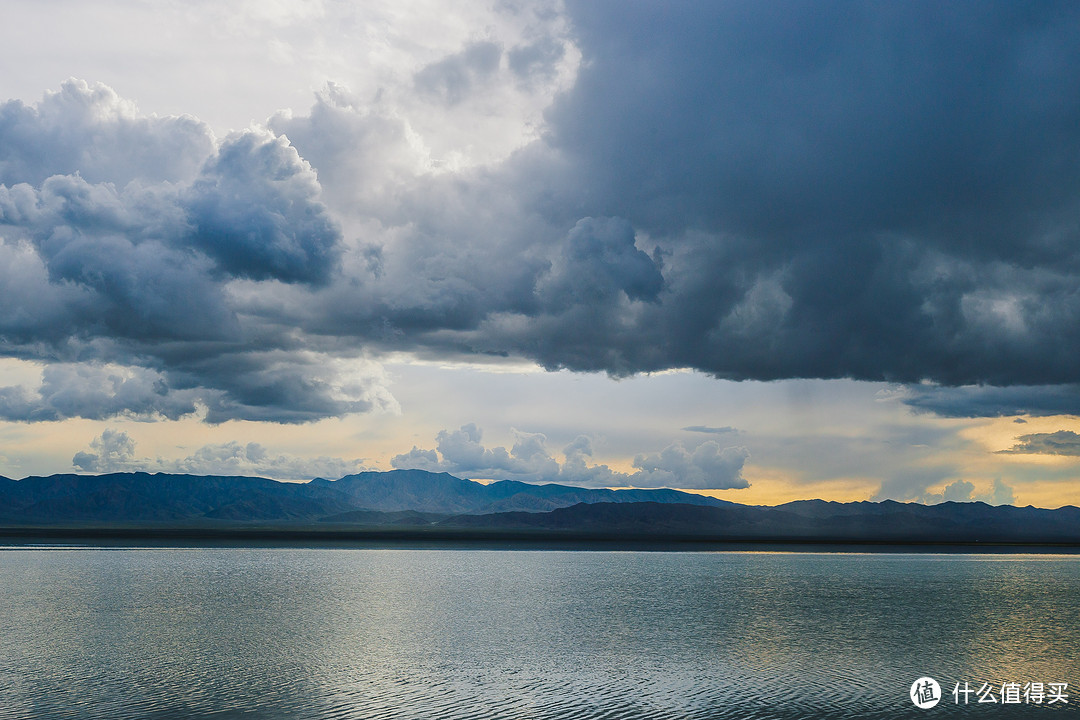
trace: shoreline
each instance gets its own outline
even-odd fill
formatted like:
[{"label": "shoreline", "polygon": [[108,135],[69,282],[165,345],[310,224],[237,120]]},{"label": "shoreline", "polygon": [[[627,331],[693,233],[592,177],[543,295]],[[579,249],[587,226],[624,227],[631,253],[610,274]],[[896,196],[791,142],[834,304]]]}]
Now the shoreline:
[{"label": "shoreline", "polygon": [[658,550],[669,551],[758,551],[920,553],[982,554],[995,553],[1080,554],[1080,542],[1027,540],[922,538],[901,537],[883,538],[780,536],[729,536],[658,533],[608,533],[604,532],[402,528],[222,527],[157,527],[137,526],[58,527],[38,526],[34,527],[0,527],[0,544],[33,547],[43,545],[62,545],[81,540],[92,546],[140,544],[165,547],[202,546],[242,547],[246,546],[321,547],[351,547],[374,546],[525,549]]}]

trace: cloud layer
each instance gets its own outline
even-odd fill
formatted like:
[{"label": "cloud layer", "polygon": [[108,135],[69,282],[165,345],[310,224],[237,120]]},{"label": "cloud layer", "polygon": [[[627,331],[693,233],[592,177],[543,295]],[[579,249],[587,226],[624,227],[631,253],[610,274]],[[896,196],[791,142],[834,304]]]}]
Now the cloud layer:
[{"label": "cloud layer", "polygon": [[982,502],[992,505],[1004,505],[1015,504],[1014,490],[998,478],[992,481],[990,486],[985,492],[975,493],[975,485],[965,480],[958,480],[946,486],[940,494],[925,492],[916,499],[925,504],[937,504],[943,502]]},{"label": "cloud layer", "polygon": [[1037,433],[1021,435],[1017,438],[1017,442],[1012,448],[998,452],[1012,454],[1042,454],[1080,457],[1080,435],[1072,431],[1062,430],[1050,433]]},{"label": "cloud layer", "polygon": [[71,463],[80,471],[99,473],[126,472],[159,472],[204,475],[235,475],[264,477],[281,480],[306,481],[316,477],[335,479],[368,469],[360,461],[329,457],[305,458],[284,454],[274,454],[261,444],[253,442],[244,444],[234,441],[203,446],[187,456],[179,459],[137,457],[135,441],[124,431],[105,429],[102,434],[91,441],[87,450],[76,452]]},{"label": "cloud layer", "polygon": [[6,261],[0,276],[0,336],[5,355],[44,363],[40,387],[0,387],[0,416],[14,420],[102,419],[118,415],[174,418],[201,411],[211,423],[237,418],[294,422],[394,406],[379,380],[381,370],[352,349],[328,355],[296,336],[293,329],[248,321],[239,314],[232,287],[244,280],[269,285],[326,285],[340,268],[341,229],[321,201],[317,176],[286,139],[264,130],[248,130],[215,142],[206,127],[189,118],[145,118],[106,87],[70,81],[33,108],[14,102],[0,106],[7,155],[0,167],[0,254]]},{"label": "cloud layer", "polygon": [[[330,84],[307,114],[280,113],[258,127],[219,139],[194,117],[149,117],[105,86],[71,80],[33,106],[8,101],[0,112],[0,353],[42,365],[41,387],[0,387],[0,418],[24,420],[201,414],[210,422],[243,419],[297,422],[394,406],[376,358],[392,350],[445,359],[510,356],[558,368],[622,375],[684,367],[731,379],[840,378],[916,383],[907,402],[941,414],[1080,413],[1080,103],[1080,6],[1068,2],[983,4],[977,9],[926,2],[880,5],[797,2],[783,6],[701,3],[590,2],[567,2],[560,22],[538,21],[514,40],[476,39],[417,66],[373,98]],[[745,456],[709,442],[639,459],[639,484],[734,482]],[[520,440],[518,450],[466,460],[467,435],[447,436],[441,460],[525,475],[550,473],[550,458],[536,441]],[[523,109],[546,104],[542,125],[522,130]],[[476,130],[496,124],[490,135],[499,152],[485,152]]]},{"label": "cloud layer", "polygon": [[546,448],[547,439],[543,434],[515,432],[516,442],[510,450],[500,446],[489,448],[482,445],[482,429],[470,423],[455,431],[441,430],[436,437],[436,449],[421,449],[414,446],[411,451],[395,456],[390,463],[396,468],[447,472],[469,478],[517,480],[536,483],[554,483],[598,487],[616,487],[706,489],[729,489],[750,487],[741,470],[750,456],[745,447],[723,447],[711,439],[690,450],[681,443],[671,444],[658,453],[636,455],[633,461],[636,472],[623,474],[604,465],[587,463],[593,454],[591,440],[586,436],[580,436],[563,449],[564,462],[560,463]]}]

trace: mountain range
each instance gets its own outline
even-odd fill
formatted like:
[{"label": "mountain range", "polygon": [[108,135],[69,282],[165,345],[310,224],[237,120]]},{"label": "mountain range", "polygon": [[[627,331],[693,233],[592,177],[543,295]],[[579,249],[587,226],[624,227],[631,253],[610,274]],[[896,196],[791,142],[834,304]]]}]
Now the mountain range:
[{"label": "mountain range", "polygon": [[597,489],[506,481],[484,484],[450,475],[416,470],[358,473],[335,480],[317,478],[307,483],[289,483],[254,477],[132,473],[93,475],[64,474],[15,480],[0,477],[0,527],[8,534],[33,531],[226,532],[230,533],[287,531],[330,536],[392,534],[438,538],[469,537],[609,539],[761,540],[829,542],[878,542],[1051,543],[1080,544],[1080,509],[1071,506],[1050,510],[1036,508],[948,502],[931,506],[890,501],[842,503],[808,500],[771,507],[744,505],[670,489]]}]

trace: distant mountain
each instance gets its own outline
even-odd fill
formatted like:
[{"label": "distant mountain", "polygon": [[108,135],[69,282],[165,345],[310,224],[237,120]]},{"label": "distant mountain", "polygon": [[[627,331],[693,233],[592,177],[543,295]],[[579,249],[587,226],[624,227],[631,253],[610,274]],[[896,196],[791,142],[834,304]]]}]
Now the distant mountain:
[{"label": "distant mountain", "polygon": [[807,500],[772,507],[746,506],[673,490],[604,490],[504,481],[486,485],[445,474],[408,469],[382,473],[362,473],[335,480],[317,479],[305,484],[276,482],[265,478],[133,473],[31,477],[16,481],[0,477],[0,528],[9,534],[34,527],[75,533],[112,528],[132,533],[181,531],[290,532],[327,535],[380,532],[438,538],[485,537],[664,539],[731,541],[1042,543],[1080,543],[1080,509],[1070,506],[1055,510],[952,502],[931,506],[893,501],[844,503]]},{"label": "distant mountain", "polygon": [[20,525],[139,524],[185,524],[222,522],[261,522],[307,520],[355,509],[353,502],[336,491],[312,488],[308,485],[277,482],[269,479],[237,476],[203,476],[136,473],[116,473],[95,476],[68,474],[29,478],[0,484],[0,523]]},{"label": "distant mountain", "polygon": [[892,538],[917,537],[936,537],[944,540],[987,541],[991,539],[1004,542],[1017,541],[1080,542],[1080,508],[1068,506],[1053,510],[1030,507],[992,506],[982,502],[946,502],[934,505],[893,501],[842,503],[808,500],[779,505],[776,509],[803,518],[813,528],[820,528],[843,538],[870,536]]},{"label": "distant mountain", "polygon": [[932,506],[891,501],[842,504],[810,501],[771,507],[732,505],[724,507],[695,506],[641,502],[629,504],[581,504],[540,514],[518,512],[460,516],[439,522],[444,527],[574,535],[632,538],[662,537],[721,541],[762,540],[827,542],[966,543],[1061,543],[1080,544],[1080,508],[1069,506],[1052,511],[1030,507],[992,506],[982,503],[944,503]]},{"label": "distant mountain", "polygon": [[544,512],[581,503],[618,503],[645,502],[724,506],[732,503],[705,496],[666,489],[631,489],[621,490],[593,489],[553,484],[538,485],[515,481],[500,481],[488,484],[461,479],[446,473],[432,473],[420,470],[395,470],[388,472],[366,472],[347,476],[335,481],[316,478],[309,485],[338,491],[351,498],[359,506],[371,510],[388,511],[411,510],[434,513],[475,514],[515,511]]},{"label": "distant mountain", "polygon": [[89,475],[65,474],[12,480],[0,477],[0,525],[169,525],[210,525],[226,523],[296,523],[317,521],[339,523],[401,525],[404,512],[420,513],[412,518],[429,523],[425,514],[438,516],[518,510],[543,512],[584,502],[678,502],[690,504],[722,505],[725,501],[671,490],[599,490],[557,485],[537,485],[505,481],[487,485],[449,475],[418,470],[397,470],[384,473],[370,472],[347,476],[335,481],[317,479],[305,484],[280,482],[255,477],[132,473]]}]

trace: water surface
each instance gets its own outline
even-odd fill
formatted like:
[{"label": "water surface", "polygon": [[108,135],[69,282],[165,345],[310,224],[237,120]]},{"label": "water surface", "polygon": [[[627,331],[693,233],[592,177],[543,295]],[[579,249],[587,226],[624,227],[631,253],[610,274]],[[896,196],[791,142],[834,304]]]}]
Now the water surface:
[{"label": "water surface", "polygon": [[[124,548],[10,549],[0,552],[0,719],[15,718],[719,718],[1080,717],[1080,560],[1077,556],[723,552],[711,553],[279,548]],[[1069,682],[1070,704],[1046,705],[956,704],[950,691],[964,680],[975,689],[984,683]],[[937,708],[919,711],[907,697],[912,682],[924,674],[938,679],[946,696]]]}]

